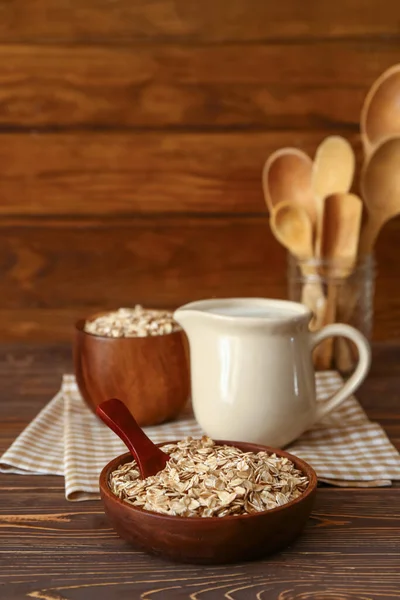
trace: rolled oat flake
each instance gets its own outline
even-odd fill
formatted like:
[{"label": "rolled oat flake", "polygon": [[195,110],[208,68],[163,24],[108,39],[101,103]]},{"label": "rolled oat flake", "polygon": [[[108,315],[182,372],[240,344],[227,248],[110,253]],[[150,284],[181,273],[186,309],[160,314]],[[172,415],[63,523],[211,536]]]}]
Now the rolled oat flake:
[{"label": "rolled oat flake", "polygon": [[93,335],[111,337],[143,337],[165,335],[172,333],[181,329],[179,325],[173,319],[172,312],[159,310],[145,309],[141,305],[137,305],[133,308],[121,308],[116,311],[106,313],[86,322],[84,327],[84,331]]},{"label": "rolled oat flake", "polygon": [[209,438],[204,436],[200,439],[186,438],[174,444],[165,444],[162,448],[171,457],[164,469],[155,475],[142,480],[135,461],[126,463],[111,473],[109,483],[111,491],[121,499],[137,507],[162,514],[187,517],[221,517],[231,515],[253,514],[281,506],[299,497],[306,490],[309,480],[289,459],[262,451],[257,453],[243,451],[233,446],[216,444]]}]

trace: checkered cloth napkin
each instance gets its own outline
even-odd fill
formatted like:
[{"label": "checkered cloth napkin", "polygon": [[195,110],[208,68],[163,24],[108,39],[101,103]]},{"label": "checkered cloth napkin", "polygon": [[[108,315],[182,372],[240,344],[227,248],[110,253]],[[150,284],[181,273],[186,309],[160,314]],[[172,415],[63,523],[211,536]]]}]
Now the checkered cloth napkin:
[{"label": "checkered cloth napkin", "polygon": [[[114,457],[127,451],[123,443],[89,410],[80,395],[73,375],[65,375],[59,392],[26,428],[3,455],[0,460],[0,471],[23,474],[51,474],[64,476],[66,499],[73,501],[99,499],[98,482],[99,474],[104,465]],[[339,486],[373,487],[390,485],[393,480],[400,480],[400,455],[390,442],[380,426],[370,422],[357,400],[352,396],[334,412],[290,446],[288,450],[309,462],[317,472],[319,480]],[[144,429],[154,442],[161,442],[190,436],[199,437],[202,433],[193,416],[189,405],[176,421]],[[343,384],[340,376],[334,372],[317,373],[317,401],[324,402]]]}]

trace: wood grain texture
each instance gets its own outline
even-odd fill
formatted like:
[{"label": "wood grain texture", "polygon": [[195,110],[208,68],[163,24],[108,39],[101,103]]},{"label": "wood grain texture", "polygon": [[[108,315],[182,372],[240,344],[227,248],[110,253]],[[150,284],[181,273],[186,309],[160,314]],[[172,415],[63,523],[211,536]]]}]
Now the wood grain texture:
[{"label": "wood grain texture", "polygon": [[[363,99],[373,80],[398,58],[400,8],[394,0],[339,0],[332,2],[290,0],[280,3],[257,0],[79,0],[30,0],[0,1],[0,275],[0,334],[5,339],[69,339],[71,325],[76,316],[137,300],[149,305],[174,306],[190,299],[213,295],[258,295],[278,297],[286,296],[284,253],[270,237],[261,189],[261,167],[269,154],[282,146],[299,146],[312,155],[326,134],[345,134],[356,148],[359,167],[361,157],[357,122]],[[377,249],[381,268],[377,298],[376,338],[400,335],[400,290],[396,284],[397,263],[393,257],[396,225],[392,225]]]},{"label": "wood grain texture", "polygon": [[[101,220],[44,220],[32,222],[28,219],[3,219],[0,225],[0,298],[0,334],[3,338],[70,339],[74,320],[100,310],[141,303],[147,306],[174,308],[190,300],[210,297],[245,296],[286,297],[286,254],[271,235],[266,217],[189,218],[182,216],[154,219],[150,217]],[[376,299],[375,332],[376,340],[400,336],[400,296],[393,284],[399,269],[393,250],[400,236],[400,220],[388,224],[377,249],[378,271]]]},{"label": "wood grain texture", "polygon": [[201,42],[254,41],[269,39],[318,38],[325,36],[335,38],[369,36],[398,35],[399,8],[396,0],[383,0],[366,4],[364,0],[339,0],[330,3],[311,0],[301,3],[297,0],[286,0],[282,3],[268,2],[261,0],[231,0],[228,5],[222,0],[125,0],[115,0],[111,3],[107,0],[59,0],[56,5],[50,0],[31,0],[28,4],[22,0],[15,0],[1,4],[0,38],[7,41],[34,41],[38,43],[46,43],[55,41],[94,43],[106,40],[114,43],[146,41],[179,41],[185,43]]},{"label": "wood grain texture", "polygon": [[[4,134],[0,136],[0,215],[105,215],[105,226],[108,216],[142,213],[200,213],[204,214],[251,213],[266,214],[261,185],[261,174],[264,161],[276,149],[286,146],[298,146],[313,156],[318,145],[329,132],[277,132],[258,133],[251,132],[205,133],[101,133],[80,132],[56,134]],[[354,145],[360,160],[361,148],[359,137],[353,134],[347,137]]]},{"label": "wood grain texture", "polygon": [[[373,489],[342,489],[323,487],[319,489],[315,508],[303,536],[287,550],[265,560],[228,566],[200,567],[165,562],[131,549],[110,529],[99,502],[68,503],[65,499],[62,479],[57,477],[0,475],[0,591],[5,600],[37,598],[44,600],[86,600],[91,597],[109,600],[126,597],[148,600],[206,599],[255,600],[270,598],[285,600],[384,600],[397,598],[400,587],[400,556],[398,544],[400,532],[400,487]],[[0,345],[0,453],[4,450],[15,436],[58,389],[61,373],[71,370],[70,347],[23,345]],[[371,419],[380,421],[396,445],[400,449],[400,417],[398,400],[400,348],[397,344],[375,346],[372,372],[358,394]]]},{"label": "wood grain texture", "polygon": [[254,44],[244,48],[238,44],[203,46],[181,45],[139,45],[125,47],[45,45],[0,45],[0,126],[20,130],[34,127],[64,129],[69,127],[122,128],[208,128],[248,127],[265,129],[309,129],[350,127],[357,132],[361,107],[368,88],[379,75],[398,60],[398,40],[376,41],[367,39],[359,42],[316,41],[312,43],[274,44]]},{"label": "wood grain texture", "polygon": [[53,220],[33,224],[29,221],[3,221],[0,226],[0,267],[3,273],[0,285],[4,284],[2,306],[7,309],[56,307],[67,309],[76,306],[90,308],[93,301],[97,306],[115,304],[129,305],[137,301],[146,305],[169,306],[188,300],[195,296],[253,294],[264,287],[266,293],[272,293],[278,276],[284,280],[285,257],[268,232],[266,219],[250,218],[235,219],[161,218],[157,220],[145,217],[141,219],[78,222]]}]

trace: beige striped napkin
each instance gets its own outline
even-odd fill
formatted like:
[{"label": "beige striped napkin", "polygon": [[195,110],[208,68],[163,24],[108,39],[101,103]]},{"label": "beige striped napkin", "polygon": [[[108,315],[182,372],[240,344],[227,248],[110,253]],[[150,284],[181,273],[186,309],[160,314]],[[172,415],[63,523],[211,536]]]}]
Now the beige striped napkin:
[{"label": "beige striped napkin", "polygon": [[[66,498],[73,501],[98,499],[98,476],[103,466],[115,456],[126,452],[125,446],[88,408],[80,396],[74,376],[65,375],[59,392],[26,428],[0,459],[0,471],[24,474],[52,474],[64,476]],[[337,411],[330,415],[290,446],[288,450],[309,462],[315,469],[320,480],[339,486],[369,487],[390,485],[392,481],[400,479],[400,455],[392,445],[381,427],[369,421],[359,403],[354,397],[350,397]],[[176,421],[145,429],[152,441],[159,442],[182,438],[189,435],[196,437],[202,434],[189,405]],[[317,391],[318,401],[323,402],[333,394],[343,382],[336,372],[317,373]]]}]

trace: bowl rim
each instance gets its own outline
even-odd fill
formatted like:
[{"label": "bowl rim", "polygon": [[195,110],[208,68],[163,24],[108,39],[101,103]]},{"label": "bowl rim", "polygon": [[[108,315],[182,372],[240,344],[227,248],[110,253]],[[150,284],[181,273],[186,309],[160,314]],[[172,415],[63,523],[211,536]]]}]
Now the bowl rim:
[{"label": "bowl rim", "polygon": [[[128,341],[137,340],[143,341],[144,340],[153,340],[160,338],[164,338],[178,334],[180,335],[184,332],[182,328],[178,323],[179,329],[168,333],[152,336],[136,336],[126,337],[128,336],[113,337],[105,335],[100,335],[89,332],[84,330],[84,326],[87,321],[91,321],[100,316],[102,316],[111,312],[116,312],[112,309],[108,310],[100,311],[94,313],[87,317],[81,317],[74,321],[74,328],[77,333],[97,339],[108,340]],[[156,310],[162,310],[160,309],[153,309]]]},{"label": "bowl rim", "polygon": [[[110,489],[108,483],[108,479],[111,472],[120,464],[125,464],[129,459],[133,459],[132,455],[128,452],[118,456],[107,463],[103,468],[99,477],[99,487],[101,492],[106,496],[108,500],[115,503],[120,506],[139,514],[142,513],[156,519],[166,519],[172,522],[184,522],[188,523],[211,522],[224,522],[226,521],[266,517],[266,515],[278,513],[294,506],[302,502],[315,493],[318,482],[317,475],[313,467],[305,461],[297,456],[283,450],[255,443],[226,440],[212,440],[219,445],[227,445],[239,447],[244,446],[250,448],[244,451],[254,451],[257,447],[258,451],[265,451],[271,454],[275,453],[279,456],[289,459],[304,474],[308,477],[309,481],[307,488],[300,496],[281,506],[252,514],[228,515],[221,517],[184,517],[177,515],[167,515],[143,509],[144,508],[134,506],[116,496]],[[162,442],[155,444],[159,446],[176,443],[181,440],[171,440]]]}]

